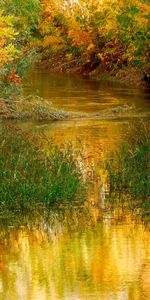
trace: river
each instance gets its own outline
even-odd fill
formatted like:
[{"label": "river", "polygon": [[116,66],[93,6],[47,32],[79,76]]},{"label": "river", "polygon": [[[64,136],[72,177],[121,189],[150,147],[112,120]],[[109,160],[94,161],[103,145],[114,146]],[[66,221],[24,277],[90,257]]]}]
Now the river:
[{"label": "river", "polygon": [[[128,300],[150,299],[150,232],[144,223],[131,217],[129,212],[125,218],[116,218],[104,211],[102,219],[100,210],[96,204],[99,200],[99,191],[96,184],[88,199],[91,204],[90,213],[86,215],[85,211],[64,216],[62,221],[58,218],[48,225],[42,224],[36,226],[36,224],[20,226],[8,226],[5,234],[5,225],[1,231],[0,248],[0,299],[5,300]],[[125,138],[127,126],[141,119],[148,121],[150,105],[150,97],[148,89],[143,89],[121,85],[115,82],[106,82],[74,76],[53,74],[43,70],[29,71],[24,82],[24,95],[35,94],[52,102],[54,107],[77,112],[85,112],[92,113],[126,104],[135,107],[132,114],[118,119],[100,120],[81,120],[46,122],[19,122],[14,123],[26,132],[30,132],[34,136],[38,136],[42,133],[48,139],[60,146],[71,143],[75,149],[82,152],[82,156],[87,165],[93,165],[95,161],[103,160],[111,151],[116,150]],[[100,175],[105,185],[105,173]],[[105,189],[100,200],[105,200]]]}]

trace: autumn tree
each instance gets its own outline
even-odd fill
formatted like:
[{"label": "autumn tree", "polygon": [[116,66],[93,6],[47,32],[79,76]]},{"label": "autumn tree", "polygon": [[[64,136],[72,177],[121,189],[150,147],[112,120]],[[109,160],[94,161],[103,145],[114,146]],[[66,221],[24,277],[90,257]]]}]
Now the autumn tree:
[{"label": "autumn tree", "polygon": [[15,46],[15,42],[17,35],[17,33],[14,28],[12,24],[13,18],[12,20],[12,16],[6,16],[4,15],[4,11],[0,9],[0,67],[1,67],[5,64],[12,61],[18,56],[19,52]]},{"label": "autumn tree", "polygon": [[62,1],[63,0],[51,1],[44,0],[41,2],[44,12],[44,17],[40,25],[40,29],[43,35],[43,39],[40,44],[45,47],[58,48],[54,46],[60,46],[65,45],[67,49],[75,54],[80,54],[89,59],[91,53],[96,53],[102,63],[108,68],[112,67],[112,65],[116,65],[120,66],[124,64],[142,65],[147,64],[149,53],[149,43],[150,21],[149,23],[150,7],[147,0],[102,0],[104,1],[93,0],[89,1],[85,0],[72,1],[74,0]]}]

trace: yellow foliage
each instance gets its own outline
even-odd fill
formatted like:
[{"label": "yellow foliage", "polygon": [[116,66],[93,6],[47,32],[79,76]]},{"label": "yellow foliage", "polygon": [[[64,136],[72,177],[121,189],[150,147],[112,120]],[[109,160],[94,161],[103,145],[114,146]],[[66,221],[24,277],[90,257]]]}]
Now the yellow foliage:
[{"label": "yellow foliage", "polygon": [[97,55],[100,60],[103,61],[105,57],[105,54],[103,53],[98,53]]},{"label": "yellow foliage", "polygon": [[59,46],[57,45],[62,44],[64,43],[64,39],[62,37],[58,36],[50,36],[47,35],[44,37],[43,46],[46,47],[52,46],[50,47]]},{"label": "yellow foliage", "polygon": [[[43,18],[39,17],[38,24],[33,31],[33,35],[28,43],[28,46],[35,47],[52,48],[57,50],[64,47],[74,54],[76,50],[78,54],[90,59],[94,53],[102,60],[105,61],[114,59],[114,64],[122,58],[131,62],[138,59],[142,57],[148,56],[148,43],[149,39],[148,35],[149,25],[150,6],[147,0],[138,0],[66,0],[42,0],[40,1],[43,13]],[[4,15],[2,10],[0,10],[0,66],[16,57],[18,53],[13,45],[17,34],[14,29],[13,25],[13,17],[18,25],[15,17]],[[18,16],[22,31],[19,28],[19,33],[24,31],[25,18]],[[137,59],[136,55],[140,55]]]},{"label": "yellow foliage", "polygon": [[71,29],[68,34],[68,38],[74,39],[73,40],[72,45],[77,46],[84,46],[93,45],[92,40],[92,33],[86,30],[80,30],[80,28],[75,28],[77,29]]},{"label": "yellow foliage", "polygon": [[0,48],[0,67],[1,67],[5,64],[13,60],[18,57],[19,51],[18,52],[12,43],[10,43],[10,44],[4,47]]},{"label": "yellow foliage", "polygon": [[3,11],[4,10],[0,9],[0,49],[0,67],[16,58],[19,52],[12,43],[16,38],[17,33],[14,30],[12,24],[12,16],[5,16],[3,15]]},{"label": "yellow foliage", "polygon": [[92,43],[91,42],[87,48],[87,51],[90,52],[94,51],[95,49],[95,45]]},{"label": "yellow foliage", "polygon": [[135,20],[136,20],[138,26],[142,27],[142,28],[147,26],[149,21],[147,21],[149,20],[145,18],[140,16],[137,16]]}]

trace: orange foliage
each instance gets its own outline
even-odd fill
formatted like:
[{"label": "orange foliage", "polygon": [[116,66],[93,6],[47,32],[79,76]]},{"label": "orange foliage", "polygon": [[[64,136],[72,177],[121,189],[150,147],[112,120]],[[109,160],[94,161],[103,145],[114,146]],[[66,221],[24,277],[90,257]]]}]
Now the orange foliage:
[{"label": "orange foliage", "polygon": [[22,82],[20,78],[16,73],[16,69],[12,69],[9,75],[7,80],[9,84],[16,83],[16,84],[20,84]]},{"label": "orange foliage", "polygon": [[92,42],[92,32],[88,31],[84,29],[81,32],[80,28],[76,27],[76,29],[71,29],[68,33],[68,38],[71,38],[72,40],[72,45],[75,46],[88,46],[90,42],[91,40]]},{"label": "orange foliage", "polygon": [[92,1],[82,0],[74,1],[70,0],[66,1],[60,0],[53,1],[43,0],[42,4],[44,12],[44,17],[40,25],[40,30],[43,36],[43,46],[48,47],[63,44],[67,46],[68,44],[74,47],[82,48],[82,52],[88,56],[88,53],[95,52],[98,56],[100,60],[109,62],[110,67],[112,63],[128,62],[129,63],[141,60],[145,61],[148,53],[148,38],[147,34],[149,26],[149,21],[150,7],[147,0],[143,1],[139,0],[105,0],[101,1],[97,0],[90,0]]}]

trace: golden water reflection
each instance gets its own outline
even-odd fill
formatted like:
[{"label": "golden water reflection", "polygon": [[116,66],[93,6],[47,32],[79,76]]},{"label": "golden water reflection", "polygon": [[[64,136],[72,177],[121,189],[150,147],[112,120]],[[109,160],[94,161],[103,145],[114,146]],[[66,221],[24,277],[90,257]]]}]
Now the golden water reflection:
[{"label": "golden water reflection", "polygon": [[105,222],[92,227],[88,228],[82,232],[82,228],[78,231],[71,232],[64,230],[59,230],[59,234],[55,234],[50,228],[48,232],[37,230],[30,231],[26,229],[15,230],[10,234],[9,243],[1,243],[0,268],[0,299],[19,300],[35,299],[38,300],[54,300],[63,299],[67,300],[114,299],[114,300],[127,299],[139,300],[144,299],[149,299],[150,295],[149,287],[150,283],[150,233],[144,229],[143,225],[135,225],[132,223],[119,225],[115,225]]},{"label": "golden water reflection", "polygon": [[[88,217],[85,212],[83,218],[76,220],[79,227],[72,231],[73,224],[69,230],[64,229],[61,222],[56,230],[49,228],[48,233],[43,230],[31,230],[24,228],[18,230],[12,229],[9,237],[0,241],[0,300],[7,300],[102,300],[132,300],[150,299],[150,233],[141,225],[134,225],[130,217],[125,224],[115,224],[110,220],[97,224],[101,213],[99,207],[92,206],[93,197],[98,199],[99,193],[96,182],[94,182],[94,190],[88,198],[91,204],[90,213],[92,224],[84,226],[88,221]],[[112,86],[103,87],[100,82],[88,80],[71,78],[61,79],[47,73],[37,73],[28,79],[27,93],[39,91],[40,96],[50,99],[57,107],[75,111],[84,111],[92,113],[99,110],[125,104],[130,105],[134,104],[146,112],[150,104],[147,94],[142,95],[134,90]],[[106,155],[112,151],[117,149],[124,138],[122,131],[123,126],[128,126],[127,118],[120,120],[84,120],[47,123],[17,122],[19,127],[30,132],[35,138],[37,143],[41,143],[41,147],[45,152],[46,142],[39,141],[40,134],[46,138],[49,144],[52,140],[58,145],[71,143],[75,149],[81,151],[85,164],[91,164],[95,161],[103,162]],[[71,223],[75,223],[74,217]]]}]

